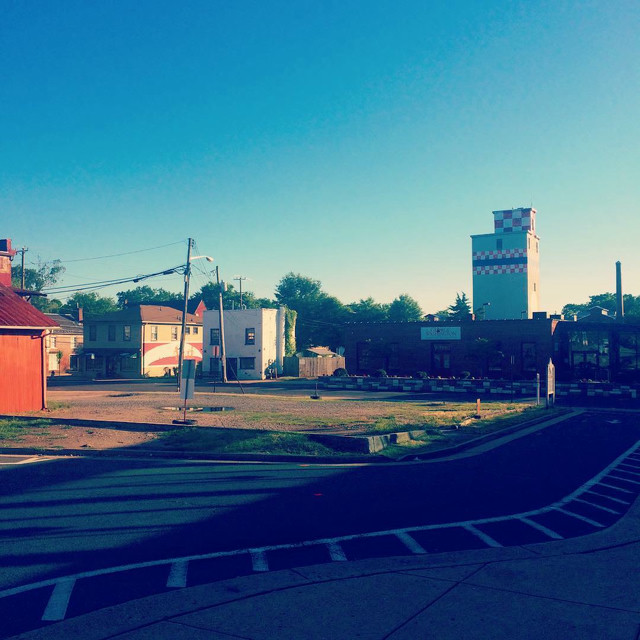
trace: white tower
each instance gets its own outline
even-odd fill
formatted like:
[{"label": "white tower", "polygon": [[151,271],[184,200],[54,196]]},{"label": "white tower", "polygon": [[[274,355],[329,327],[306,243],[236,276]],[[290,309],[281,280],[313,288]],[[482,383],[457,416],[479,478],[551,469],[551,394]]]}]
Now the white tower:
[{"label": "white tower", "polygon": [[516,209],[494,211],[494,234],[472,235],[473,295],[473,311],[479,319],[513,319],[530,318],[534,312],[539,310],[539,238],[535,232],[535,222],[536,210],[532,208],[520,208]]}]

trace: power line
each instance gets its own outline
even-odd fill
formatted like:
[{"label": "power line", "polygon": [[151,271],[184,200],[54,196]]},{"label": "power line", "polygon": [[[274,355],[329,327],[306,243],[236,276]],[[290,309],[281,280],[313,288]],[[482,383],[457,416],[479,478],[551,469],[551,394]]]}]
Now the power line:
[{"label": "power line", "polygon": [[75,259],[59,261],[64,264],[76,262],[97,260],[123,256],[128,255],[145,252],[176,245],[185,243],[184,239],[179,241],[149,248],[141,249],[133,251],[94,257]]}]

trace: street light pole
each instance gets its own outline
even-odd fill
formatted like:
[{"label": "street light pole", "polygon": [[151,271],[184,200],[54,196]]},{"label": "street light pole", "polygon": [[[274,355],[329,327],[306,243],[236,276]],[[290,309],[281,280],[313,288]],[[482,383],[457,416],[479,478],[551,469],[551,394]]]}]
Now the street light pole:
[{"label": "street light pole", "polygon": [[196,256],[192,258],[191,254],[191,250],[194,243],[193,238],[188,238],[188,247],[187,260],[184,273],[184,298],[182,319],[179,352],[179,357],[177,377],[177,384],[178,390],[180,390],[181,378],[184,360],[186,325],[188,304],[191,267],[191,261],[201,258],[205,258],[208,262],[213,262],[213,258],[209,256]]},{"label": "street light pole", "polygon": [[193,244],[193,239],[188,237],[188,246],[187,259],[184,276],[184,292],[183,309],[180,340],[178,369],[177,376],[177,387],[180,391],[182,369],[184,360],[185,335],[186,329],[186,321],[188,304],[190,277],[191,251]]},{"label": "street light pole", "polygon": [[223,384],[227,382],[226,365],[226,351],[225,344],[224,321],[223,303],[222,288],[220,284],[219,273],[218,267],[216,265],[216,277],[219,293],[219,326],[220,330],[219,334],[220,340],[220,356],[222,380]]}]

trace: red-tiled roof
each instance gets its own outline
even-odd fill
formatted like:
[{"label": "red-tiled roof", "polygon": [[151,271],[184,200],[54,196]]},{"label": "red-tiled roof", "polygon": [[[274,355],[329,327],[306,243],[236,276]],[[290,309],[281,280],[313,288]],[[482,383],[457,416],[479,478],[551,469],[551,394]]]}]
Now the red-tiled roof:
[{"label": "red-tiled roof", "polygon": [[0,327],[31,328],[41,328],[58,327],[57,323],[38,310],[15,293],[9,288],[0,284]]},{"label": "red-tiled roof", "polygon": [[[120,311],[112,312],[99,316],[88,318],[86,323],[93,322],[127,322],[134,323],[138,322],[164,324],[179,324],[182,320],[182,312],[165,305],[140,305]],[[186,323],[200,325],[204,324],[202,318],[196,316],[188,313],[186,319]]]}]

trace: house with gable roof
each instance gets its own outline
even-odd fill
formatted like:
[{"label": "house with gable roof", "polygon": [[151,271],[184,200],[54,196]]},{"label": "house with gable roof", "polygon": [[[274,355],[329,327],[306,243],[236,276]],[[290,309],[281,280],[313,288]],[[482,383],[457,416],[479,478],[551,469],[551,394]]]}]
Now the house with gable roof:
[{"label": "house with gable roof", "polygon": [[11,249],[11,240],[1,238],[0,243],[0,414],[7,414],[46,409],[46,356],[45,337],[58,326],[56,322],[42,313],[15,293],[11,287],[11,261],[16,252]]}]

